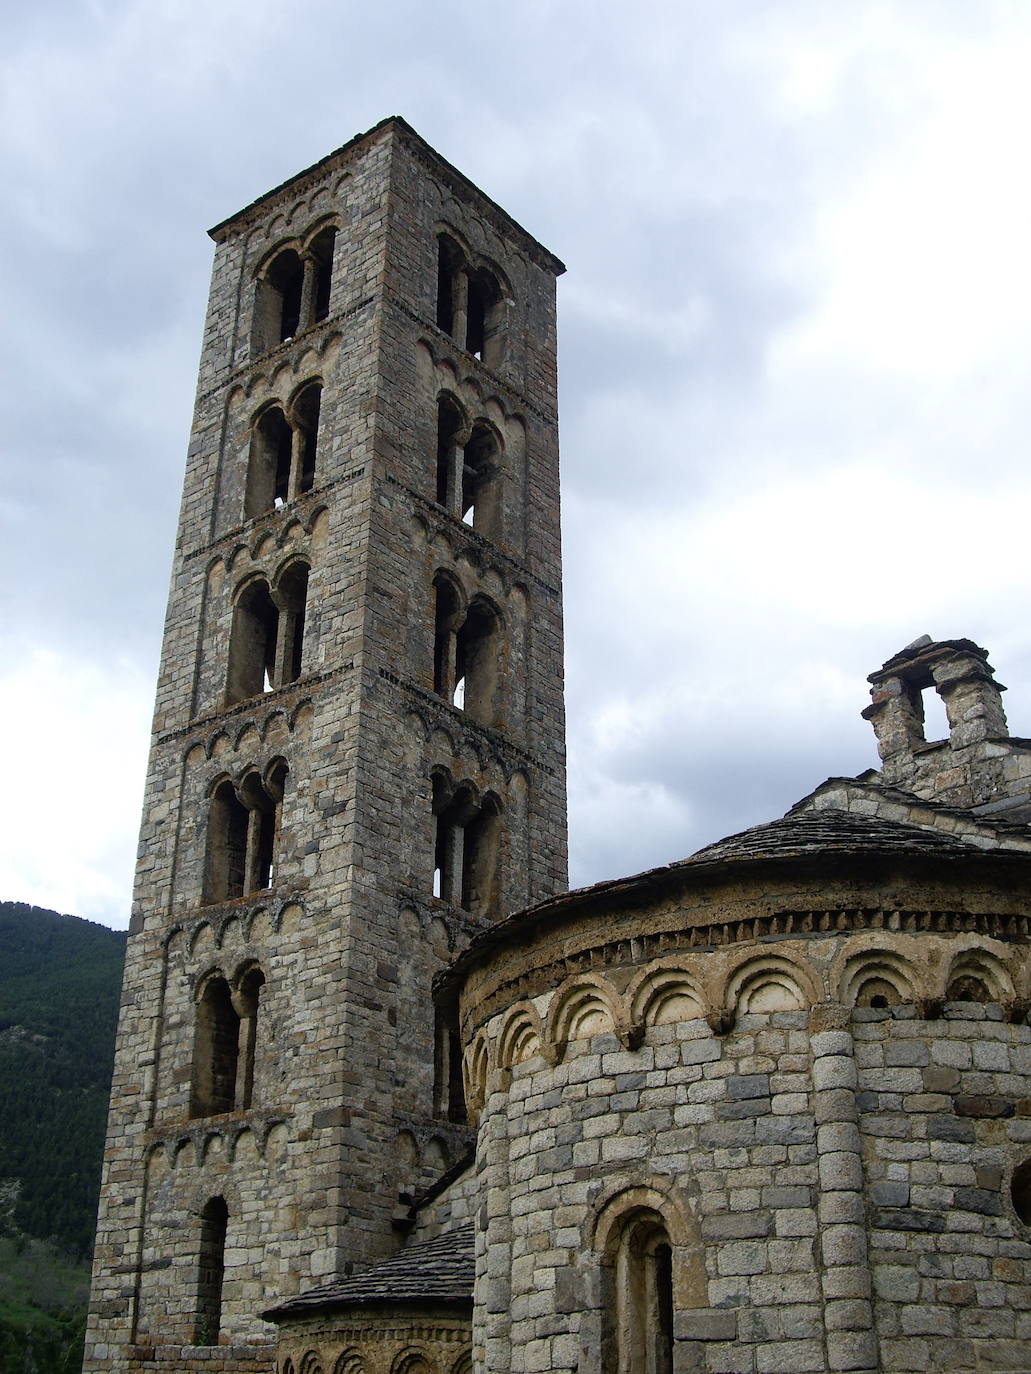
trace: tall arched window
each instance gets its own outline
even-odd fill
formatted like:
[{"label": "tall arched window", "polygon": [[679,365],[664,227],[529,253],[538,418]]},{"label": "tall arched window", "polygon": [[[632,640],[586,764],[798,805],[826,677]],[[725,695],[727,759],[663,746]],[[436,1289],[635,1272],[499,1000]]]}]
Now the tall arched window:
[{"label": "tall arched window", "polygon": [[270,406],[261,413],[252,430],[244,506],[245,518],[252,519],[281,506],[312,489],[315,485],[322,386],[319,381],[310,381],[297,392],[287,414],[278,406]]},{"label": "tall arched window", "polygon": [[204,899],[207,903],[229,901],[273,886],[276,880],[275,865],[279,842],[282,802],[288,775],[286,763],[279,759],[268,767],[263,778],[256,770],[248,771],[237,786],[225,778],[213,791],[210,804],[205,868]]},{"label": "tall arched window", "polygon": [[240,1018],[235,1008],[228,983],[224,977],[218,976],[207,979],[196,1007],[190,1115],[195,1117],[219,1114],[233,1110],[235,1103],[240,1034]]},{"label": "tall arched window", "polygon": [[327,226],[313,238],[308,248],[308,252],[314,267],[313,304],[313,321],[317,323],[328,317],[330,304],[333,266],[333,259],[337,229],[333,226]]},{"label": "tall arched window", "polygon": [[496,436],[488,425],[482,421],[476,423],[464,448],[461,497],[461,518],[479,533],[490,539],[498,539],[500,530],[500,452]]},{"label": "tall arched window", "polygon": [[298,252],[292,248],[286,248],[271,261],[256,284],[254,322],[252,338],[252,352],[258,353],[267,351],[296,334],[300,326],[304,275],[304,267]]},{"label": "tall arched window", "polygon": [[295,479],[291,494],[302,494],[311,490],[315,482],[317,440],[322,388],[319,382],[311,382],[297,394],[291,407],[295,425]]},{"label": "tall arched window", "polygon": [[450,903],[480,915],[494,915],[498,908],[498,875],[500,866],[501,806],[497,797],[490,793],[480,802],[473,787],[466,782],[455,786],[444,771],[433,774],[434,847],[433,894]]},{"label": "tall arched window", "polygon": [[434,580],[434,691],[448,702],[453,702],[456,684],[456,645],[457,631],[462,622],[464,607],[460,591],[450,576],[443,572],[438,572]]},{"label": "tall arched window", "polygon": [[275,683],[276,650],[279,626],[279,611],[274,602],[268,583],[261,577],[249,582],[239,596],[234,609],[227,669],[226,703],[231,704],[270,690]]},{"label": "tall arched window", "polygon": [[446,395],[438,397],[437,408],[436,501],[451,512],[456,514],[459,503],[462,481],[462,465],[463,459],[459,437],[466,424],[465,418],[454,399]]},{"label": "tall arched window", "polygon": [[252,518],[286,502],[289,496],[293,443],[293,433],[282,410],[276,405],[263,411],[254,428],[252,434],[245,503],[245,517]]},{"label": "tall arched window", "polygon": [[673,1253],[670,1239],[663,1216],[650,1208],[638,1208],[624,1219],[614,1238],[614,1249],[608,1256],[607,1273],[608,1340],[604,1368],[612,1374],[673,1374]]},{"label": "tall arched window", "polygon": [[497,610],[483,597],[477,597],[471,603],[467,614],[455,637],[455,691],[453,699],[470,718],[484,724],[493,723],[499,664],[499,618]]},{"label": "tall arched window", "polygon": [[225,1253],[228,1224],[228,1208],[224,1197],[219,1196],[209,1200],[202,1209],[198,1261],[197,1300],[194,1341],[199,1347],[218,1344],[221,1328],[222,1296],[225,1268]]},{"label": "tall arched window", "polygon": [[196,1118],[249,1108],[253,1104],[255,1089],[255,1067],[260,999],[267,979],[258,965],[252,963],[236,976],[232,986],[220,973],[207,978],[196,1001],[191,1083],[190,1116]]},{"label": "tall arched window", "polygon": [[301,676],[303,661],[303,647],[307,596],[310,568],[304,560],[295,560],[281,573],[277,581],[275,597],[280,610],[276,659],[276,684],[281,686],[297,680]]},{"label": "tall arched window", "polygon": [[248,582],[238,597],[234,610],[227,665],[226,704],[230,705],[296,681],[302,675],[306,606],[310,569],[306,561],[299,558],[291,561],[279,574],[272,589],[262,576]]}]

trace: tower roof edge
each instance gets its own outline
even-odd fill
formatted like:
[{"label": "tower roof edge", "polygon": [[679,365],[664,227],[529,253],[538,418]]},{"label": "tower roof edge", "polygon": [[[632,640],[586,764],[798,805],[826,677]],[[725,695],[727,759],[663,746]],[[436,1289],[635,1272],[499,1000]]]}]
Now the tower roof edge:
[{"label": "tower roof edge", "polygon": [[402,116],[394,114],[386,117],[367,130],[358,134],[313,164],[285,180],[209,229],[208,234],[216,243],[223,241],[229,230],[288,190],[295,188],[308,179],[325,172],[335,163],[347,161],[361,146],[367,144],[386,131],[397,131],[406,137],[421,156],[441,173],[459,194],[472,194],[484,203],[493,217],[502,221],[531,251],[540,264],[558,276],[566,272],[565,264],[533,236],[495,201],[429,144]]}]

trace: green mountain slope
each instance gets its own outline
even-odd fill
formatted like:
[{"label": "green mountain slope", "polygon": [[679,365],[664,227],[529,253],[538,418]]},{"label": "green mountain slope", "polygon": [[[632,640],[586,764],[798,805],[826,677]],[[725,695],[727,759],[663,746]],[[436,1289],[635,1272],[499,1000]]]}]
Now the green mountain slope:
[{"label": "green mountain slope", "polygon": [[93,923],[19,903],[0,904],[0,1188],[16,1187],[10,1220],[18,1233],[54,1242],[69,1253],[84,1259],[92,1246],[126,935]]}]

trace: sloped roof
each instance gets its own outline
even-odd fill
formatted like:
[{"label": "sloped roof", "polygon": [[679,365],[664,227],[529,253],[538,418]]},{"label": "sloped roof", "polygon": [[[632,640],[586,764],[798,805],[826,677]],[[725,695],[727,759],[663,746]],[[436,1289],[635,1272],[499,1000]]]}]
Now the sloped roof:
[{"label": "sloped roof", "polygon": [[471,1306],[475,1271],[473,1225],[469,1223],[426,1241],[413,1243],[394,1256],[375,1264],[357,1276],[336,1280],[309,1290],[263,1313],[264,1319],[277,1322],[286,1318],[304,1315],[319,1309],[357,1305],[406,1304],[438,1304]]},{"label": "sloped roof", "polygon": [[702,848],[684,862],[694,864],[714,861],[782,857],[822,852],[855,852],[869,850],[910,853],[923,852],[946,852],[970,854],[971,845],[942,831],[830,808],[789,814],[779,820],[755,826]]},{"label": "sloped roof", "polygon": [[[584,916],[617,903],[642,905],[690,880],[696,872],[701,880],[725,865],[802,862],[825,856],[907,856],[919,859],[933,856],[982,863],[986,857],[1026,864],[1031,856],[1026,849],[983,846],[941,830],[833,808],[792,811],[779,820],[755,826],[702,848],[683,860],[635,874],[559,894],[513,914],[476,934],[465,951],[433,978],[434,993],[441,997],[453,994],[470,969],[491,956],[494,951],[573,911]],[[986,833],[1003,830],[1003,826],[975,818]],[[930,805],[919,798],[911,797],[912,805]]]}]

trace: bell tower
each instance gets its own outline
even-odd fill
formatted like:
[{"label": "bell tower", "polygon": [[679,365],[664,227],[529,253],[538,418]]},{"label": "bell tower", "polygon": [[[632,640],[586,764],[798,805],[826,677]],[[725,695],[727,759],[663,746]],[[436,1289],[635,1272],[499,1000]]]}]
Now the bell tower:
[{"label": "bell tower", "polygon": [[216,251],[159,677],[110,1114],[85,1365],[87,1371],[267,1369],[272,1331],[257,1314],[279,1300],[394,1250],[397,1196],[431,1184],[467,1144],[453,1034],[433,1020],[431,977],[480,927],[566,887],[564,749],[554,282],[563,265],[398,118],[388,119],[213,229]]}]

